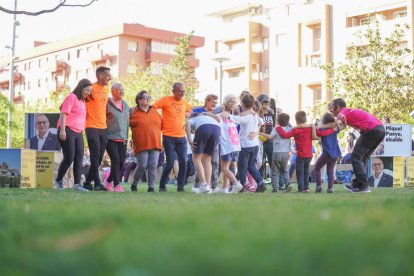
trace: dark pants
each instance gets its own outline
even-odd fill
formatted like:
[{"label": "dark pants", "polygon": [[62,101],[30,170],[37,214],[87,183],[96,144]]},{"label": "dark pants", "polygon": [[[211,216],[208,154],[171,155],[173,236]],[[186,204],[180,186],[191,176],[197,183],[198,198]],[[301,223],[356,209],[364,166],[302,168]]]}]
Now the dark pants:
[{"label": "dark pants", "polygon": [[113,182],[114,186],[118,185],[120,183],[121,177],[121,170],[125,162],[126,156],[126,151],[127,147],[126,142],[117,142],[112,140],[108,140],[106,148],[107,151],[111,161],[111,171],[109,176],[107,180],[108,183]]},{"label": "dark pants", "polygon": [[321,170],[325,165],[327,166],[328,184],[328,188],[333,188],[333,186],[335,178],[334,173],[336,162],[338,158],[333,158],[328,155],[329,154],[323,153],[322,153],[320,157],[317,160],[315,164],[315,175],[317,186],[321,186],[322,183]]},{"label": "dark pants", "polygon": [[137,163],[135,162],[126,162],[128,163],[124,163],[124,165],[121,170],[121,180],[123,180],[123,182],[128,182],[129,176],[131,171],[134,171],[137,166]]},{"label": "dark pants", "polygon": [[187,163],[186,179],[186,183],[188,183],[188,179],[189,177],[194,175],[195,173],[195,169],[194,164],[192,160],[192,154],[188,154]]},{"label": "dark pants", "polygon": [[258,146],[253,146],[255,147],[241,148],[241,150],[239,155],[238,164],[238,171],[240,179],[241,184],[244,186],[246,183],[247,171],[250,173],[258,185],[262,184],[263,180],[259,172],[256,167],[256,160],[258,152]]},{"label": "dark pants", "polygon": [[292,160],[291,158],[290,162],[289,173],[290,180],[291,179],[294,172],[296,168],[296,159]]},{"label": "dark pants", "polygon": [[177,182],[177,188],[182,190],[185,184],[186,176],[187,150],[187,142],[185,137],[177,137],[163,136],[163,145],[166,157],[166,163],[163,170],[160,181],[160,187],[165,189],[169,174],[173,167],[175,154],[177,155],[179,166],[179,170]]},{"label": "dark pants", "polygon": [[[62,149],[63,155],[63,159],[59,166],[58,173],[56,181],[62,181],[65,174],[73,162],[74,164],[73,166],[74,184],[80,184],[82,171],[82,163],[84,147],[84,143],[82,133],[78,133],[73,131],[68,127],[65,128],[66,134],[66,140],[64,141],[59,140]],[[58,129],[59,134],[60,129]]]},{"label": "dark pants", "polygon": [[106,148],[107,140],[107,134],[106,129],[86,128],[86,135],[88,143],[90,155],[90,159],[91,165],[85,182],[89,184],[93,181],[96,186],[102,183],[99,176],[99,167],[102,161],[104,153]]},{"label": "dark pants", "polygon": [[362,133],[358,139],[353,149],[351,158],[353,170],[355,174],[355,179],[352,185],[357,188],[363,189],[369,186],[367,178],[367,168],[368,160],[373,152],[377,147],[383,140],[385,136],[385,129],[383,125],[379,125],[370,131]]},{"label": "dark pants", "polygon": [[298,185],[298,190],[302,192],[306,189],[309,189],[309,168],[312,158],[297,158],[296,163],[296,173]]},{"label": "dark pants", "polygon": [[263,145],[263,164],[260,169],[260,172],[263,178],[264,178],[268,177],[265,175],[266,169],[266,165],[265,161],[266,159],[269,165],[269,168],[272,168],[272,164],[273,148],[273,142],[271,141],[269,142],[264,142]]}]

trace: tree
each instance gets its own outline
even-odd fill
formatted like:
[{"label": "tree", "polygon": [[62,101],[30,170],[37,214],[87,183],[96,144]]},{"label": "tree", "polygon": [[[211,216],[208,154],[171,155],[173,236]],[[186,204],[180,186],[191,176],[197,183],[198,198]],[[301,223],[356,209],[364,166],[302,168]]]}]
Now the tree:
[{"label": "tree", "polygon": [[29,11],[21,10],[13,10],[0,6],[0,11],[10,14],[17,14],[33,16],[37,16],[46,13],[51,13],[56,11],[57,10],[62,7],[86,7],[91,5],[98,0],[89,0],[83,4],[74,4],[70,3],[69,4],[67,0],[58,0],[59,4],[58,4],[52,8],[48,9],[41,10],[33,12]]},{"label": "tree", "polygon": [[367,25],[365,30],[358,32],[354,35],[358,42],[349,47],[347,52],[345,61],[337,64],[332,63],[321,66],[328,72],[327,88],[334,93],[334,96],[344,98],[349,106],[366,110],[379,118],[385,116],[389,116],[394,121],[408,121],[409,114],[412,109],[412,99],[414,99],[413,65],[411,57],[411,51],[403,46],[403,40],[405,32],[409,29],[408,25],[396,25],[390,36],[383,38],[381,34],[378,22]]},{"label": "tree", "polygon": [[1,109],[0,116],[0,148],[6,147],[7,142],[8,120],[8,115],[7,111],[9,110],[10,105],[7,97],[6,97],[2,94],[0,94],[0,111]]},{"label": "tree", "polygon": [[135,69],[135,73],[130,73],[119,79],[126,91],[125,100],[131,105],[135,105],[135,95],[141,90],[147,90],[155,100],[167,95],[171,95],[172,86],[174,82],[182,82],[185,86],[185,98],[191,103],[198,104],[194,98],[195,92],[198,87],[198,82],[194,75],[194,71],[189,65],[189,59],[192,55],[189,49],[190,45],[190,41],[193,33],[192,31],[190,34],[177,38],[178,44],[175,50],[175,55],[169,63],[164,65],[155,63],[144,69],[131,62],[131,64]]}]

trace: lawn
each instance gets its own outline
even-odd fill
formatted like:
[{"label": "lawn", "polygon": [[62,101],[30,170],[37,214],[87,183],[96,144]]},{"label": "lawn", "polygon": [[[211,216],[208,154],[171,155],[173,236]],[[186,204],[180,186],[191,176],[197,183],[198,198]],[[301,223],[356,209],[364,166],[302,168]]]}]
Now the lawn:
[{"label": "lawn", "polygon": [[350,194],[339,185],[335,185],[336,194],[289,194],[277,193],[225,195],[221,194],[199,195],[189,193],[177,194],[170,185],[168,193],[146,193],[141,186],[138,193],[116,193],[66,191],[0,188],[0,275],[99,275],[325,275],[413,275],[414,265],[414,190],[409,188],[401,189],[378,189],[369,194]]}]

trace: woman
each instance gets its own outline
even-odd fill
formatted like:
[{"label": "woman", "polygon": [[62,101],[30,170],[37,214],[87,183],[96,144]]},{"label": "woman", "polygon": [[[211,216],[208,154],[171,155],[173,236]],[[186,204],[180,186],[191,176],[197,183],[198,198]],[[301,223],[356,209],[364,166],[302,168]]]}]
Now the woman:
[{"label": "woman", "polygon": [[136,192],[137,190],[137,186],[145,171],[148,170],[147,178],[148,180],[148,188],[147,192],[154,192],[155,179],[157,174],[157,168],[160,152],[162,148],[161,141],[161,128],[162,120],[160,114],[150,105],[151,99],[147,91],[143,90],[137,94],[135,101],[137,105],[135,108],[131,109],[130,120],[130,125],[132,133],[133,149],[137,162],[137,168],[135,171],[134,178],[131,187],[131,191]]},{"label": "woman", "polygon": [[60,144],[63,152],[63,159],[59,166],[57,178],[55,180],[54,187],[59,190],[63,189],[62,180],[65,174],[73,162],[74,185],[73,188],[80,191],[89,191],[82,187],[80,183],[82,172],[82,162],[84,151],[84,143],[82,133],[85,129],[86,119],[86,115],[85,98],[92,92],[92,83],[87,79],[82,79],[73,91],[64,100],[60,108],[60,117],[57,124]]},{"label": "woman", "polygon": [[[112,98],[108,98],[106,118],[107,116],[107,134],[108,142],[107,140],[106,150],[110,158],[111,164],[111,172],[105,184],[106,189],[110,192],[124,192],[123,188],[120,184],[121,175],[120,173],[125,161],[128,137],[128,133],[130,110],[129,106],[123,99],[124,93],[124,89],[122,85],[118,83],[116,83],[111,86]],[[112,187],[112,181],[114,186],[114,190]]]}]

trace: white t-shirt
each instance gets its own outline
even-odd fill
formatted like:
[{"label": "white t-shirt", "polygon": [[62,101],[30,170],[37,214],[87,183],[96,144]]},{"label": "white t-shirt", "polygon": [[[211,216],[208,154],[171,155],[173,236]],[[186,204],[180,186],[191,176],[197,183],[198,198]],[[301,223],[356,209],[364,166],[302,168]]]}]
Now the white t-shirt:
[{"label": "white t-shirt", "polygon": [[235,122],[239,124],[240,124],[240,134],[239,132],[241,148],[245,148],[257,146],[259,145],[259,139],[257,134],[251,141],[248,137],[250,133],[254,132],[258,132],[260,124],[261,125],[263,125],[263,121],[257,114],[253,115],[254,114],[249,114],[245,116],[238,116],[230,115],[230,118]]},{"label": "white t-shirt", "polygon": [[241,150],[240,145],[240,140],[238,132],[236,126],[232,120],[230,119],[222,120],[221,118],[220,123],[221,127],[220,148],[220,154],[221,156],[232,153],[233,152],[239,151]]},{"label": "white t-shirt", "polygon": [[206,124],[215,125],[220,127],[220,125],[216,120],[211,117],[207,115],[198,115],[188,120],[191,122],[191,127],[193,131],[195,131],[201,126]]}]

